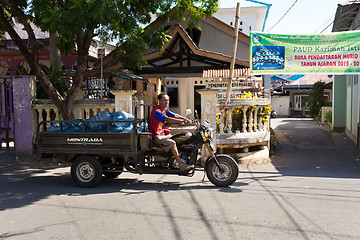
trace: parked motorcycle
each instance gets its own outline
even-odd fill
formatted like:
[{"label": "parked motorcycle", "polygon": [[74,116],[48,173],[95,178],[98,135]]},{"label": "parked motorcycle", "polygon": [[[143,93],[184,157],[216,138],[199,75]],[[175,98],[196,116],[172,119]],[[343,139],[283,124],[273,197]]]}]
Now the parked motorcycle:
[{"label": "parked motorcycle", "polygon": [[271,118],[276,118],[277,116],[277,114],[275,110],[272,110],[271,113]]}]

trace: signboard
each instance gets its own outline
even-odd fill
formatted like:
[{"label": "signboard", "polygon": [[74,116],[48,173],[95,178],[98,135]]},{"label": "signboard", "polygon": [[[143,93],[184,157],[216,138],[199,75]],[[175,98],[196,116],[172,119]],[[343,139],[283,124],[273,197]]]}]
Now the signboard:
[{"label": "signboard", "polygon": [[350,74],[360,72],[360,31],[354,31],[350,32],[340,32],[328,34],[292,35],[286,35],[263,33],[250,33],[250,74],[257,74],[294,73],[317,73],[340,74]]},{"label": "signboard", "polygon": [[[253,90],[255,88],[260,90],[261,86],[262,79],[260,78],[256,78],[258,79],[244,80],[246,79],[237,80],[233,80],[231,90],[230,97],[234,96],[238,96],[241,92]],[[206,82],[206,89],[218,90],[217,97],[218,100],[222,99],[226,99],[227,85],[228,84],[227,80],[223,81],[218,80],[220,81],[212,81]]]}]

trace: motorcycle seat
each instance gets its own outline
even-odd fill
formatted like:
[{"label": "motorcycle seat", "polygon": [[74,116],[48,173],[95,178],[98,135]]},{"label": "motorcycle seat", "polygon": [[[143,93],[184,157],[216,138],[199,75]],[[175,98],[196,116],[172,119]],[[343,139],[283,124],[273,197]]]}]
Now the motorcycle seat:
[{"label": "motorcycle seat", "polygon": [[161,148],[163,147],[155,147],[155,146],[151,148],[151,150],[160,151],[164,150]]},{"label": "motorcycle seat", "polygon": [[164,149],[159,145],[154,143],[154,141],[151,141],[151,148],[149,149],[156,151],[161,151]]},{"label": "motorcycle seat", "polygon": [[162,151],[163,150],[162,147],[158,146],[154,146],[150,149],[153,150],[158,151]]}]

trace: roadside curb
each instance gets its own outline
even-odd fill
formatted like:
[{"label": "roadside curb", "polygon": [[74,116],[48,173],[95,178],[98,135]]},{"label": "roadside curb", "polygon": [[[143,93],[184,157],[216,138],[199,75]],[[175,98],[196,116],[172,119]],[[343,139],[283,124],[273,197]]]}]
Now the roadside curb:
[{"label": "roadside curb", "polygon": [[271,162],[271,160],[269,156],[269,149],[266,147],[263,148],[265,149],[254,151],[253,151],[246,153],[228,153],[228,155],[229,155],[235,159],[239,165],[247,165],[251,164],[256,165],[267,164]]}]

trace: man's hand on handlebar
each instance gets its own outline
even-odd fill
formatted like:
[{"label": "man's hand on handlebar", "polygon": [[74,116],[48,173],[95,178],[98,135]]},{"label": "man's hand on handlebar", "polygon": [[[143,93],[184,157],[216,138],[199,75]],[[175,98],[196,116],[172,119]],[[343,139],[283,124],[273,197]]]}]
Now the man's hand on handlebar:
[{"label": "man's hand on handlebar", "polygon": [[185,124],[189,124],[193,122],[192,121],[188,119],[184,119],[183,123]]}]

